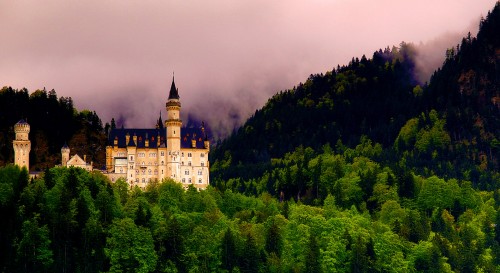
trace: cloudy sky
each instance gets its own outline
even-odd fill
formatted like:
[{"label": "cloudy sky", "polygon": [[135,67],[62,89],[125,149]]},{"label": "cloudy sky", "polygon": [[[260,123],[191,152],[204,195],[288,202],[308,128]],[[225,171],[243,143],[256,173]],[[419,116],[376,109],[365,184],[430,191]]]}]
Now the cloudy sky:
[{"label": "cloudy sky", "polygon": [[174,71],[176,84],[181,96],[183,117],[186,121],[188,112],[194,119],[203,120],[216,131],[224,132],[241,123],[278,91],[288,89],[307,79],[308,75],[327,71],[339,65],[347,64],[352,57],[371,56],[376,49],[399,44],[403,41],[420,45],[422,61],[425,70],[433,69],[443,61],[445,48],[455,45],[469,31],[475,36],[479,20],[495,5],[496,0],[292,0],[280,1],[258,0],[219,0],[205,1],[183,0],[92,0],[78,1],[56,0],[0,0],[0,85],[19,88],[56,90],[58,96],[72,97],[77,108],[95,110],[105,123],[113,117],[125,123],[125,127],[152,127],[161,110],[165,116],[165,104]]}]

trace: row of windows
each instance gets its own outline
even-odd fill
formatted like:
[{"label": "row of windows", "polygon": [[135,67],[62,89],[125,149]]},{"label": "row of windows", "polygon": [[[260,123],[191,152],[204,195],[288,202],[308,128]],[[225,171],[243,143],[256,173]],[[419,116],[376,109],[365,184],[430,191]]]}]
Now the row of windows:
[{"label": "row of windows", "polygon": [[[140,153],[139,153],[136,155],[140,158],[142,158],[146,157],[146,153],[142,152]],[[157,153],[151,152],[153,153],[149,153],[148,156],[151,157],[156,157],[157,155]],[[130,159],[133,160],[133,156],[130,156]],[[163,152],[162,153],[163,155]]]},{"label": "row of windows", "polygon": [[[185,170],[185,175],[189,175],[190,171],[189,173],[189,170]],[[202,175],[202,170],[198,170],[198,175]]]},{"label": "row of windows", "polygon": [[[192,179],[190,178],[188,178],[188,182],[187,183],[190,184],[192,183]],[[199,178],[198,181],[199,184],[202,184],[203,182],[201,178]],[[185,178],[182,178],[182,183],[186,183],[186,178],[185,180]]]},{"label": "row of windows", "polygon": [[[191,161],[188,161],[188,166],[192,166],[192,165]],[[181,163],[181,166],[184,166],[185,164],[183,160]],[[204,166],[204,162],[202,162],[200,163],[203,168]]]},{"label": "row of windows", "polygon": [[[140,164],[142,166],[146,166],[146,164],[143,160]],[[204,167],[205,166],[204,162],[200,162],[201,167]],[[190,160],[188,163],[188,166],[192,166],[192,164]],[[150,163],[149,161],[148,166],[152,166],[153,164],[151,161]],[[185,165],[184,161],[182,161],[181,164],[181,166],[184,166]],[[157,166],[158,166],[158,163],[156,162],[154,162],[154,165]],[[164,165],[164,160],[163,162],[162,160],[160,165]],[[133,169],[133,165],[130,165],[130,169]],[[137,165],[139,165],[138,163]]]},{"label": "row of windows", "polygon": [[[141,152],[137,154],[137,157],[142,158],[146,157],[146,154],[143,152]],[[118,154],[117,152],[117,157],[125,157],[125,153],[121,152],[119,152]],[[148,156],[151,157],[156,157],[157,155],[157,153],[149,153]],[[205,153],[200,153],[200,157],[205,157]],[[133,155],[130,156],[130,161],[133,161],[134,159]],[[192,157],[192,153],[187,153],[188,158],[189,157]],[[160,154],[163,158],[164,154],[164,153],[163,150]],[[181,155],[181,157],[184,157],[184,152],[182,152]],[[169,152],[169,155],[171,155],[171,152]]]}]

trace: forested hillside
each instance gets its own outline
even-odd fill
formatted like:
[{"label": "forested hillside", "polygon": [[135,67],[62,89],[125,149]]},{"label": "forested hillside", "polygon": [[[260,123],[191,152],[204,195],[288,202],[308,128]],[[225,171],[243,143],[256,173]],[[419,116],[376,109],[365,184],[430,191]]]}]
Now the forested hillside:
[{"label": "forested hillside", "polygon": [[[273,159],[279,159],[301,147],[311,147],[318,155],[323,145],[328,144],[332,147],[348,147],[353,148],[366,139],[381,145],[382,151],[378,159],[381,164],[428,176],[436,174],[442,177],[470,180],[476,188],[489,189],[497,188],[500,148],[500,9],[498,4],[481,22],[477,37],[466,36],[459,45],[448,50],[444,64],[432,77],[428,84],[415,81],[415,49],[413,45],[402,43],[397,47],[376,51],[370,59],[364,56],[360,59],[355,58],[346,66],[338,67],[324,74],[311,75],[307,81],[289,90],[280,92],[274,96],[237,131],[217,146],[212,155],[212,182],[219,187],[230,179],[246,182],[264,177],[271,177],[269,183],[278,184],[271,173],[275,171]],[[231,183],[233,189],[245,189],[244,182]],[[289,195],[297,195],[297,193],[284,192]]]},{"label": "forested hillside", "polygon": [[87,155],[89,161],[93,161],[96,168],[104,165],[105,153],[105,137],[101,121],[95,112],[84,110],[79,112],[74,108],[72,99],[68,97],[57,97],[56,91],[36,90],[30,94],[26,88],[18,90],[9,87],[5,87],[0,90],[0,165],[14,162],[14,154],[12,141],[15,137],[13,126],[21,119],[26,119],[30,125],[31,129],[30,136],[31,144],[30,163],[31,169],[40,171],[61,163],[60,149],[66,143],[71,149],[71,154]]},{"label": "forested hillside", "polygon": [[[257,197],[251,197],[228,190],[222,192],[212,187],[200,192],[192,187],[186,191],[176,182],[153,183],[144,191],[137,188],[130,190],[124,180],[112,184],[99,172],[90,173],[78,168],[53,168],[42,177],[28,182],[27,172],[12,165],[0,168],[0,212],[3,218],[0,230],[0,271],[5,272],[498,272],[500,261],[500,191],[477,191],[466,181],[447,180],[434,176],[428,178],[409,175],[402,178],[368,158],[357,154],[376,155],[377,148],[367,144],[362,148],[345,152],[357,156],[349,159],[326,150],[321,159],[333,168],[321,172],[322,181],[340,181],[333,194],[328,194],[322,203],[312,207],[292,200],[282,201],[264,193]],[[408,180],[406,188],[402,190],[396,180]],[[372,190],[366,191],[368,185],[364,181],[370,181]],[[289,160],[300,160],[295,154]]]}]

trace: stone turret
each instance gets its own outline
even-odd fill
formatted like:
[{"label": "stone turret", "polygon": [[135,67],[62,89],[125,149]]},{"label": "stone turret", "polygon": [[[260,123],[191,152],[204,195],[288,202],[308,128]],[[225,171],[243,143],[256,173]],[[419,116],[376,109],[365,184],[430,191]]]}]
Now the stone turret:
[{"label": "stone turret", "polygon": [[67,145],[66,142],[63,147],[61,149],[62,160],[61,161],[61,166],[66,167],[67,167],[67,162],[69,161],[70,157],[70,149]]},{"label": "stone turret", "polygon": [[19,122],[14,125],[15,136],[15,140],[13,142],[13,146],[15,155],[15,159],[14,163],[20,167],[26,167],[27,170],[29,170],[29,155],[31,148],[31,143],[29,139],[30,126],[25,120],[21,119]]}]

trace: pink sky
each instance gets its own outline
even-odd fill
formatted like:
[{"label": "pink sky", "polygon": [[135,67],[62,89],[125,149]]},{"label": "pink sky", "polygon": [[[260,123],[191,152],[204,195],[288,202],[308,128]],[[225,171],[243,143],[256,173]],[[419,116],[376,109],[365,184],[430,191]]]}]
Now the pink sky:
[{"label": "pink sky", "polygon": [[174,70],[184,114],[190,113],[214,128],[229,130],[246,119],[272,95],[306,80],[309,74],[325,72],[339,65],[347,64],[352,57],[371,56],[373,51],[404,42],[424,43],[424,57],[431,58],[434,65],[442,63],[445,48],[457,44],[468,31],[476,35],[479,18],[494,6],[497,0],[398,0],[310,0],[267,1],[261,0],[221,1],[97,0],[75,1],[51,0],[0,0],[0,85],[16,88],[27,87],[31,92],[40,88],[55,89],[59,96],[72,96],[77,108],[95,110],[104,122],[123,116],[127,127],[151,127],[164,107]]}]

